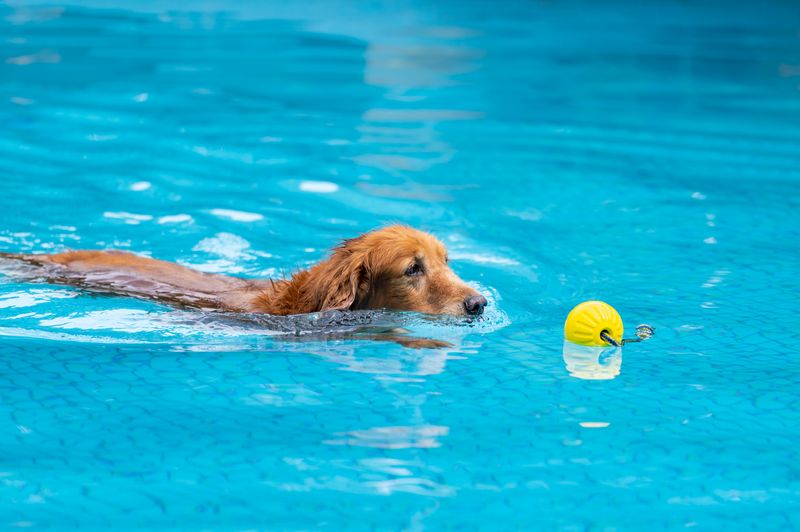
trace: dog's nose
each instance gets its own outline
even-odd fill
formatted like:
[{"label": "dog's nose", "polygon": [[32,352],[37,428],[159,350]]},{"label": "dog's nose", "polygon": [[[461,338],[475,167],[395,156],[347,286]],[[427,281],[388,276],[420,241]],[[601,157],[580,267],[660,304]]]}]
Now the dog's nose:
[{"label": "dog's nose", "polygon": [[464,302],[464,307],[467,314],[472,315],[478,315],[482,313],[484,309],[487,304],[487,300],[481,295],[474,295],[467,298]]}]

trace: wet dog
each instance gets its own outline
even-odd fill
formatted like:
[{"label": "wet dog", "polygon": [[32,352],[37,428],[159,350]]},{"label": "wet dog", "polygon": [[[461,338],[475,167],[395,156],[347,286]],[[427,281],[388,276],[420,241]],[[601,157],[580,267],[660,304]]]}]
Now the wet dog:
[{"label": "wet dog", "polygon": [[119,251],[70,251],[56,254],[2,255],[41,266],[48,282],[70,284],[187,307],[280,315],[298,314],[332,310],[388,309],[460,316],[475,316],[482,313],[487,302],[483,296],[463,282],[450,268],[445,246],[430,234],[406,226],[392,225],[344,241],[334,249],[327,259],[310,268],[283,279],[248,279],[202,272],[176,264]]}]

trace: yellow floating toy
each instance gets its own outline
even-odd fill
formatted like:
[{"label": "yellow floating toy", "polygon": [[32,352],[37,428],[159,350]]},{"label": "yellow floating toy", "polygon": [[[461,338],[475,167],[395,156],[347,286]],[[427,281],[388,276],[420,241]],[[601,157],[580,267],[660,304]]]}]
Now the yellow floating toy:
[{"label": "yellow floating toy", "polygon": [[567,317],[564,328],[565,337],[567,341],[580,345],[594,347],[620,346],[628,342],[633,342],[645,340],[654,334],[654,328],[648,325],[638,325],[636,332],[638,339],[622,339],[624,328],[620,314],[611,306],[601,301],[586,301],[574,307]]},{"label": "yellow floating toy", "polygon": [[615,341],[617,345],[621,344],[624,330],[622,320],[618,312],[608,304],[600,301],[587,301],[576,306],[569,314],[566,320],[564,330],[566,340],[579,345],[598,347],[615,345],[602,337],[609,337]]}]

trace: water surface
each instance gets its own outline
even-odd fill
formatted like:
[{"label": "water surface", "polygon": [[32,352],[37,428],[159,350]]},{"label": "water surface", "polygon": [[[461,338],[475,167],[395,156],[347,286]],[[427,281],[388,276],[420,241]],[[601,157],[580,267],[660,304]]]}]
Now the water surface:
[{"label": "water surface", "polygon": [[[487,295],[491,303],[484,320],[470,325],[394,316],[414,334],[451,342],[450,349],[416,350],[337,335],[298,337],[284,330],[65,287],[23,282],[4,268],[0,288],[0,527],[286,529],[593,528],[784,528],[799,525],[800,323],[795,315],[800,287],[800,11],[794,2],[753,5],[653,2],[642,8],[619,3],[372,2],[263,3],[124,1],[111,10],[103,1],[0,4],[0,251],[50,252],[70,248],[114,248],[135,251],[202,269],[250,277],[278,276],[315,263],[339,240],[387,223],[400,222],[431,231],[447,244],[455,271]],[[585,353],[563,349],[562,324],[572,305],[598,297],[618,308],[630,333],[642,321],[658,328],[655,338],[619,352]]]}]

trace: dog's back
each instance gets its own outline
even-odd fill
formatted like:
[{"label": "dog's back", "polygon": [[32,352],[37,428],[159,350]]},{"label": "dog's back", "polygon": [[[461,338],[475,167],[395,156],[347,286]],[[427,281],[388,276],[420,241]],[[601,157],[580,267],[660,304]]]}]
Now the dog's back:
[{"label": "dog's back", "polygon": [[270,288],[262,281],[253,281],[230,276],[205,273],[173,263],[149,258],[121,251],[80,250],[51,255],[43,254],[20,254],[0,253],[0,258],[22,261],[38,267],[36,275],[52,283],[77,285],[86,288],[136,296],[184,306],[241,311],[252,311],[252,301],[255,294]]}]

